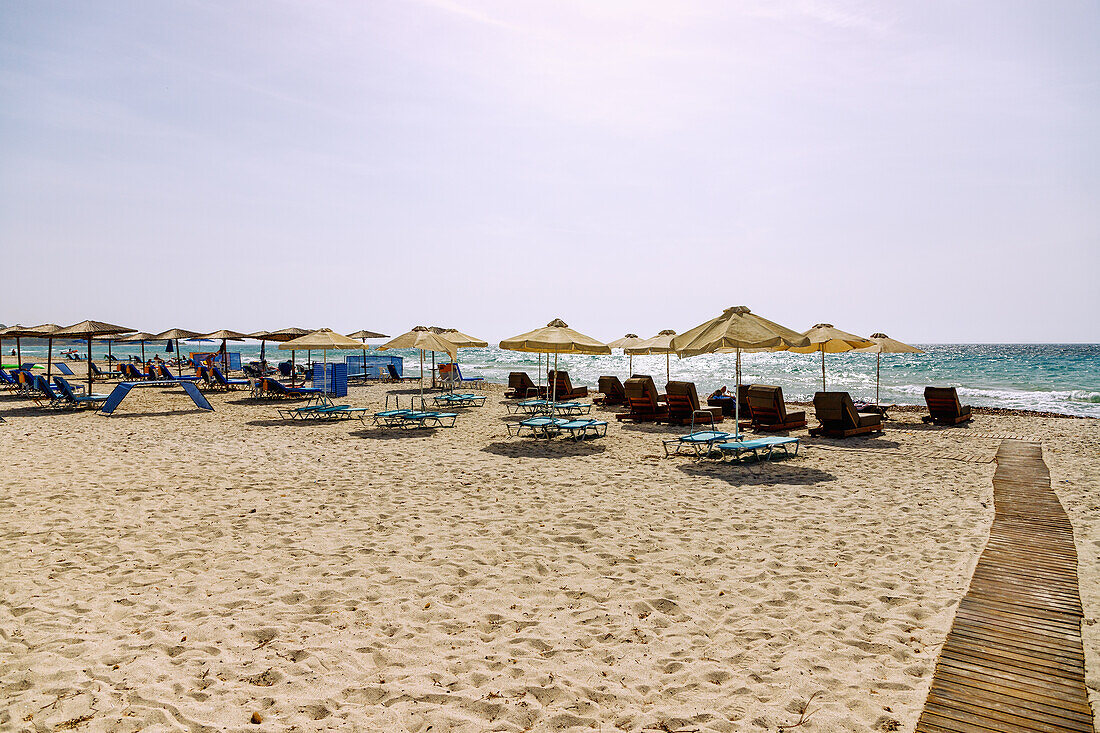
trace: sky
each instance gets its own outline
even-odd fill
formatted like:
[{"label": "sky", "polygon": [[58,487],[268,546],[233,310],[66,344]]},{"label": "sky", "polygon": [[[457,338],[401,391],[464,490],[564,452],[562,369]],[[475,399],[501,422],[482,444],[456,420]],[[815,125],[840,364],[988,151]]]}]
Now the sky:
[{"label": "sky", "polygon": [[379,0],[375,2],[4,2],[0,26],[0,323],[71,323],[90,318],[154,332],[174,327],[250,331],[291,326],[400,333],[418,324],[450,326],[493,342],[559,318],[596,339],[688,329],[737,304],[799,331],[825,321],[862,336],[881,331],[907,342],[1099,342],[1100,327],[1100,3],[995,0],[898,2],[590,0]]}]

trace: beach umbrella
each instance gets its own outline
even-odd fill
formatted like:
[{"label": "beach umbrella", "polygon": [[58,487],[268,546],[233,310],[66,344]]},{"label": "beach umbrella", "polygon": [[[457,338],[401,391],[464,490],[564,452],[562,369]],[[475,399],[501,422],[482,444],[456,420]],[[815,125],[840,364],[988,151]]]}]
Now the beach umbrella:
[{"label": "beach umbrella", "polygon": [[765,350],[784,350],[792,346],[808,344],[808,339],[799,333],[753,313],[745,305],[725,309],[721,315],[671,339],[670,346],[680,357],[688,357],[706,353],[736,353],[735,365],[737,388],[735,395],[735,436],[739,436],[739,408],[740,400],[736,398],[741,382],[741,351],[748,349]]},{"label": "beach umbrella", "polygon": [[810,341],[806,346],[791,347],[790,351],[797,353],[809,353],[820,352],[821,356],[822,376],[822,391],[826,391],[825,353],[842,353],[855,349],[868,347],[873,345],[872,341],[841,330],[828,323],[820,323],[802,334]]},{"label": "beach umbrella", "polygon": [[419,349],[420,361],[420,399],[423,407],[423,381],[424,351],[447,353],[453,360],[457,355],[457,346],[441,335],[424,326],[417,326],[410,331],[395,338],[379,347],[379,350],[396,349]]},{"label": "beach umbrella", "polygon": [[17,369],[21,369],[22,365],[21,352],[21,339],[24,333],[28,331],[27,327],[19,325],[13,325],[0,330],[0,338],[5,337],[14,337],[17,343]]},{"label": "beach umbrella", "polygon": [[643,340],[639,344],[625,349],[629,355],[666,354],[666,381],[670,381],[670,357],[674,350],[671,345],[672,339],[677,335],[673,329],[664,329],[652,338]]},{"label": "beach umbrella", "polygon": [[201,333],[179,328],[173,328],[155,335],[155,340],[160,340],[165,339],[175,342],[175,351],[179,369],[183,369],[183,361],[179,346],[179,339],[190,339],[200,337]]},{"label": "beach umbrella", "polygon": [[148,341],[156,340],[154,334],[146,332],[136,332],[119,338],[119,342],[125,342],[129,343],[136,342],[140,343],[142,363],[145,364],[145,342]]},{"label": "beach umbrella", "polygon": [[54,338],[70,337],[87,339],[87,369],[88,385],[87,394],[92,394],[92,371],[91,367],[92,361],[92,338],[96,336],[129,334],[135,330],[133,329],[96,321],[87,320],[58,330],[53,333]]},{"label": "beach umbrella", "polygon": [[361,339],[363,344],[362,352],[363,364],[363,375],[365,380],[366,374],[366,342],[368,339],[387,338],[389,337],[387,335],[367,330],[362,330],[347,335],[351,338]]},{"label": "beach umbrella", "polygon": [[52,364],[52,334],[61,328],[55,324],[42,324],[34,327],[13,326],[0,330],[0,336],[11,336],[15,338],[17,343],[17,354],[18,368],[22,368],[21,345],[21,338],[47,338],[49,347],[47,371],[47,378],[49,378]]},{"label": "beach umbrella", "polygon": [[873,342],[872,346],[855,349],[855,351],[862,353],[876,353],[876,405],[879,405],[880,369],[881,353],[924,353],[921,349],[890,338],[886,334],[879,332],[871,335],[869,340]]},{"label": "beach umbrella", "polygon": [[278,348],[282,350],[323,350],[323,369],[327,368],[327,350],[343,350],[360,349],[362,344],[354,339],[335,332],[328,328],[324,328],[281,343]]},{"label": "beach umbrella", "polygon": [[62,328],[55,324],[42,324],[29,329],[37,334],[41,337],[47,338],[48,344],[47,373],[47,380],[51,379],[52,371],[52,350],[53,334]]},{"label": "beach umbrella", "polygon": [[[611,354],[611,347],[593,338],[577,332],[560,319],[555,319],[544,327],[501,341],[499,345],[502,349],[524,352],[554,354],[556,372],[559,353],[586,354]],[[551,397],[552,403],[556,398],[556,378]]]},{"label": "beach umbrella", "polygon": [[637,334],[629,333],[623,337],[607,343],[610,348],[620,348],[624,350],[624,353],[628,355],[628,377],[633,374],[632,363],[633,353],[627,350],[631,348],[639,345],[645,340],[640,338]]},{"label": "beach umbrella", "polygon": [[[440,335],[460,349],[463,348],[484,348],[488,346],[488,342],[469,335],[452,328],[447,328],[431,327],[433,331]],[[454,361],[457,366],[457,354]],[[434,379],[434,368],[433,370],[433,381]],[[434,351],[433,353],[433,363],[434,361]]]},{"label": "beach umbrella", "polygon": [[203,338],[216,340],[221,339],[221,346],[220,351],[223,370],[228,371],[227,355],[226,350],[228,340],[241,341],[249,337],[245,334],[226,329],[225,329],[202,335]]},{"label": "beach umbrella", "polygon": [[[279,343],[283,343],[308,334],[309,330],[293,327],[288,327],[283,329],[272,331],[262,331],[247,335],[248,338],[261,339],[261,363],[263,371],[266,375],[266,341],[268,340]],[[292,387],[295,382],[295,351],[292,349]]]}]

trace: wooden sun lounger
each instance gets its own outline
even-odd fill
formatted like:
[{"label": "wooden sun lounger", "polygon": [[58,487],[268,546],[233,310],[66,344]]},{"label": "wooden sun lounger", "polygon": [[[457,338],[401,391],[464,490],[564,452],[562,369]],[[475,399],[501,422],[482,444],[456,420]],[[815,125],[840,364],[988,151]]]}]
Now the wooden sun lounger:
[{"label": "wooden sun lounger", "polygon": [[625,403],[626,399],[624,388],[622,383],[617,376],[600,376],[598,384],[598,391],[603,395],[592,400],[597,404],[601,404],[607,406],[620,405]]},{"label": "wooden sun lounger", "polygon": [[806,414],[803,410],[787,413],[781,387],[766,385],[753,385],[748,388],[747,393],[752,415],[752,424],[755,429],[763,431],[783,431],[807,426]]},{"label": "wooden sun lounger", "polygon": [[923,422],[945,425],[954,425],[969,421],[972,417],[971,407],[961,405],[955,388],[926,387],[924,395],[930,414],[921,418]]},{"label": "wooden sun lounger", "polygon": [[589,396],[587,386],[574,387],[569,378],[568,372],[559,370],[560,371],[550,370],[548,373],[548,380],[551,386],[548,390],[548,395],[552,397],[555,401],[566,401]]},{"label": "wooden sun lounger", "polygon": [[809,430],[811,436],[843,438],[875,432],[883,432],[882,416],[877,413],[858,413],[848,392],[817,392],[814,397],[814,407],[816,416],[821,425]]},{"label": "wooden sun lounger", "polygon": [[699,400],[695,384],[691,382],[677,381],[670,381],[666,386],[668,415],[667,419],[669,423],[679,425],[705,423],[713,424],[723,422],[723,411],[721,407],[702,407]]},{"label": "wooden sun lounger", "polygon": [[621,421],[628,420],[639,422],[654,422],[668,419],[668,405],[659,403],[664,396],[658,393],[652,377],[648,376],[635,376],[628,379],[624,387],[629,412],[615,414],[617,419]]},{"label": "wooden sun lounger", "polygon": [[509,375],[509,390],[505,392],[504,397],[511,399],[526,399],[530,397],[546,398],[546,393],[545,388],[537,386],[526,372],[511,372]]}]

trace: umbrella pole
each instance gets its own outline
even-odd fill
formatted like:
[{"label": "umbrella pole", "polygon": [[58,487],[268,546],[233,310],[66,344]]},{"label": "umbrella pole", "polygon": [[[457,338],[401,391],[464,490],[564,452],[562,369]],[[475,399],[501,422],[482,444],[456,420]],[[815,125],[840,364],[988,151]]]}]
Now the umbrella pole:
[{"label": "umbrella pole", "polygon": [[555,349],[554,376],[554,382],[552,386],[552,398],[551,403],[556,402],[556,386],[558,379],[558,353]]},{"label": "umbrella pole", "polygon": [[[111,369],[113,362],[112,344],[112,340],[108,339],[108,366],[109,370]],[[177,349],[178,347],[178,340],[177,342]]]},{"label": "umbrella pole", "polygon": [[291,386],[294,387],[295,385],[296,371],[296,350],[292,349],[292,365],[291,369],[292,373],[291,380]]},{"label": "umbrella pole", "polygon": [[423,409],[424,404],[423,397],[423,393],[424,381],[423,377],[424,355],[424,350],[420,348],[420,393],[421,409]]},{"label": "umbrella pole", "polygon": [[47,380],[51,380],[52,358],[52,338],[48,338],[48,349],[47,372]]},{"label": "umbrella pole", "polygon": [[741,356],[740,347],[736,348],[736,383],[734,399],[735,401],[735,439],[740,440],[739,409],[739,399],[741,380]]},{"label": "umbrella pole", "polygon": [[87,351],[87,367],[88,389],[87,393],[90,397],[92,393],[92,354],[91,349],[92,341],[90,333],[87,340],[88,353]]},{"label": "umbrella pole", "polygon": [[435,353],[436,352],[432,351],[432,370],[433,368],[432,377],[432,388],[434,389],[436,385],[436,372]]},{"label": "umbrella pole", "polygon": [[827,388],[826,387],[825,364],[825,352],[823,347],[821,353],[822,377],[822,383],[823,387],[822,391],[825,392]]},{"label": "umbrella pole", "polygon": [[141,349],[143,368],[144,368],[145,361],[145,357],[144,340],[140,341]]},{"label": "umbrella pole", "polygon": [[880,372],[881,354],[877,352],[876,357],[876,406],[879,406],[880,402]]},{"label": "umbrella pole", "polygon": [[629,353],[629,360],[628,373],[627,378],[631,377],[633,373],[632,364],[632,359],[633,355]]},{"label": "umbrella pole", "polygon": [[19,336],[16,336],[17,346],[17,363],[18,361],[17,369],[22,369],[21,344],[21,340]]},{"label": "umbrella pole", "polygon": [[666,382],[670,381],[670,354],[666,352]]}]

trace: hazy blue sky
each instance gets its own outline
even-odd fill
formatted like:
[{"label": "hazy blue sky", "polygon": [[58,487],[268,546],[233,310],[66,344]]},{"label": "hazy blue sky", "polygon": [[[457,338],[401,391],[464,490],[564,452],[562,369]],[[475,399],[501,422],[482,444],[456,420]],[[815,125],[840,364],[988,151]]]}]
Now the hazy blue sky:
[{"label": "hazy blue sky", "polygon": [[292,325],[401,332],[418,323],[450,325],[495,341],[557,318],[600,339],[689,328],[737,303],[801,331],[822,320],[861,334],[880,331],[908,341],[1100,341],[1100,4],[1093,2],[657,2],[413,0],[358,2],[10,2],[0,12],[0,322],[69,323],[89,317],[153,331],[173,327],[251,330]]}]

